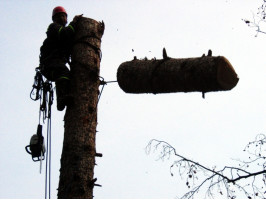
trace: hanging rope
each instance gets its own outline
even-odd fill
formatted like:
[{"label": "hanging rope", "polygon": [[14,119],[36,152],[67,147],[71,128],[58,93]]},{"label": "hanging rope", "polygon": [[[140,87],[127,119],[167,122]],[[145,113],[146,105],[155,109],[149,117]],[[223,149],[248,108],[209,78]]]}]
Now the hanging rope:
[{"label": "hanging rope", "polygon": [[45,182],[45,199],[47,199],[47,195],[50,200],[51,196],[50,194],[51,188],[51,118],[48,119],[47,128],[47,143],[46,160],[46,165]]},{"label": "hanging rope", "polygon": [[98,105],[98,104],[100,100],[105,84],[106,85],[110,83],[115,83],[119,81],[104,81],[104,78],[100,76],[99,75],[100,81],[100,85],[102,85],[102,87],[101,91],[98,96],[97,104],[96,105],[96,110]]},{"label": "hanging rope", "polygon": [[[102,85],[102,87],[100,93],[99,93],[96,105],[96,110],[97,110],[100,99],[103,92],[103,90],[106,84],[107,85],[109,83],[114,83],[118,81],[104,81],[104,78],[100,76],[99,77],[100,81],[100,85]],[[90,122],[89,129],[90,130],[93,120],[93,117]]]},{"label": "hanging rope", "polygon": [[52,84],[48,82],[46,86],[44,87],[44,91],[49,91],[49,92],[45,94],[49,94],[49,96],[45,102],[45,106],[42,107],[44,107],[48,106],[48,109],[46,113],[45,113],[48,120],[47,125],[47,143],[46,162],[46,166],[45,185],[45,199],[47,199],[47,195],[50,200],[51,196],[51,157],[51,117],[52,112],[51,108],[53,103],[53,93]]},{"label": "hanging rope", "polygon": [[[107,85],[109,83],[114,83],[118,81],[109,81],[105,82],[103,77],[99,76],[100,81],[100,85],[102,85],[102,87],[100,93],[99,93],[96,105],[96,110],[97,110],[99,102],[101,98],[101,96],[103,92],[103,90],[106,84]],[[89,122],[89,129],[88,127],[89,131],[91,127],[94,119],[97,115],[93,115]],[[96,182],[97,178],[95,179],[93,179],[92,184],[93,186],[97,186],[101,187],[101,185],[99,184],[94,183]],[[96,153],[95,151],[95,156],[102,157],[102,154],[100,153]],[[85,136],[84,138],[83,144],[84,148],[83,149],[85,153]]]},{"label": "hanging rope", "polygon": [[[51,196],[51,192],[50,194],[51,186],[51,120],[52,112],[51,110],[53,102],[54,96],[52,82],[47,80],[45,82],[38,66],[36,69],[36,74],[34,78],[34,82],[32,87],[33,87],[30,93],[30,98],[35,101],[40,100],[39,119],[39,123],[38,127],[41,126],[41,115],[44,123],[47,118],[47,135],[46,162],[45,183],[45,199],[49,198],[50,200]],[[44,160],[44,156],[40,155],[34,154],[38,156],[38,161],[40,161]],[[26,151],[29,153],[33,156],[32,152]],[[44,153],[45,151],[45,147],[42,152]],[[43,163],[40,163],[40,167],[41,165]],[[39,156],[41,156],[41,158],[39,158]]]}]

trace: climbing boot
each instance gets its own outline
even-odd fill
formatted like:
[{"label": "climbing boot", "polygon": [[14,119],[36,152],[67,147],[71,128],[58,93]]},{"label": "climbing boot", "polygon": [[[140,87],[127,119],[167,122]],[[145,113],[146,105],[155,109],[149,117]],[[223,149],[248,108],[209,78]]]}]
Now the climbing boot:
[{"label": "climbing boot", "polygon": [[57,104],[57,110],[62,111],[64,110],[65,106],[69,106],[73,104],[73,97],[69,95],[69,80],[63,79],[56,81],[56,86]]}]

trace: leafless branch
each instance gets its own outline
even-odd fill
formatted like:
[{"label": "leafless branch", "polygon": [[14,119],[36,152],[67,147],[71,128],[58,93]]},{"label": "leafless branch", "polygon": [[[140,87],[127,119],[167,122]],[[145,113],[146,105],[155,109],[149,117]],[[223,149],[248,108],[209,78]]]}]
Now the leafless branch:
[{"label": "leafless branch", "polygon": [[[205,166],[199,163],[185,157],[177,153],[175,148],[168,143],[164,141],[153,139],[149,142],[146,148],[146,153],[149,154],[153,149],[153,152],[160,151],[158,158],[159,159],[163,160],[172,156],[179,158],[174,161],[170,168],[170,172],[173,177],[174,174],[172,169],[177,167],[180,178],[186,176],[186,186],[188,187],[189,191],[182,196],[182,198],[193,198],[203,187],[207,187],[206,194],[207,197],[213,198],[215,194],[224,195],[228,198],[236,198],[237,194],[241,193],[250,198],[265,198],[266,193],[265,185],[266,187],[266,166],[265,149],[266,137],[264,134],[260,134],[251,142],[245,147],[244,151],[249,154],[249,160],[245,161],[237,160],[240,162],[239,167],[234,167],[226,166],[219,170]],[[248,171],[249,166],[254,164],[256,164],[257,171]],[[217,189],[215,193],[213,189]]]},{"label": "leafless branch", "polygon": [[261,23],[265,23],[266,21],[266,1],[264,0],[263,1],[262,5],[258,8],[258,10],[256,14],[253,13],[253,19],[251,20],[246,19],[242,19],[248,26],[252,28],[256,28],[256,33],[255,37],[257,37],[259,33],[261,33],[266,34],[266,32],[261,30]]}]

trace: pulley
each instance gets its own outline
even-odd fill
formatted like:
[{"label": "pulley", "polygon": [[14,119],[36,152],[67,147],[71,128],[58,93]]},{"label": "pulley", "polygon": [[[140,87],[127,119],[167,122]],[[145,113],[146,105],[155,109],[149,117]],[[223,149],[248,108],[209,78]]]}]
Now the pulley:
[{"label": "pulley", "polygon": [[35,162],[40,161],[45,159],[44,153],[45,153],[44,137],[42,135],[42,125],[39,124],[37,128],[37,134],[35,134],[31,137],[30,142],[30,144],[25,147],[26,151],[30,154],[32,155],[32,160]]}]

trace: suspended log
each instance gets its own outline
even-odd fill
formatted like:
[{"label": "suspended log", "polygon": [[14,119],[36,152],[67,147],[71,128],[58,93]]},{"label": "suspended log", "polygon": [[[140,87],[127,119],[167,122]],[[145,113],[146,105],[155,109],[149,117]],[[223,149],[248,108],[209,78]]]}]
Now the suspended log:
[{"label": "suspended log", "polygon": [[164,55],[165,58],[161,60],[155,60],[157,59],[149,60],[145,59],[141,60],[134,58],[134,60],[122,63],[117,70],[117,80],[120,87],[125,93],[155,93],[153,94],[162,93],[185,92],[200,92],[204,93],[214,91],[223,91],[230,90],[235,87],[239,80],[239,79],[234,69],[228,60],[222,56],[212,57],[214,56],[206,56],[202,57],[178,59],[168,58],[167,55]]}]

